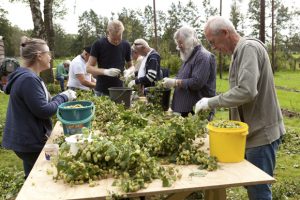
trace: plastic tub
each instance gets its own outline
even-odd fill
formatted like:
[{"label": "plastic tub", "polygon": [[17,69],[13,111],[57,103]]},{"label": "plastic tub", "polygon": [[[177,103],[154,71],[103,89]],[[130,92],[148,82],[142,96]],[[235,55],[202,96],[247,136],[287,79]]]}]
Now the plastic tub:
[{"label": "plastic tub", "polygon": [[209,132],[209,137],[210,155],[212,156],[216,156],[219,162],[230,163],[240,162],[244,159],[245,155],[246,137],[248,133],[248,125],[245,123],[237,121],[231,121],[237,123],[242,127],[236,128],[220,128],[212,126],[213,121],[209,123],[208,123],[207,127]]},{"label": "plastic tub", "polygon": [[131,104],[131,101],[132,89],[127,87],[110,87],[109,89],[108,87],[110,99],[116,103],[122,104],[120,103],[123,103],[127,109],[128,108],[129,108]]},{"label": "plastic tub", "polygon": [[[64,120],[69,121],[79,121],[83,120],[87,118],[92,114],[94,107],[94,103],[91,101],[69,101],[71,102],[66,102],[59,105],[58,110],[59,114]],[[67,108],[70,106],[74,106],[76,105],[80,105],[83,107],[73,108]]]},{"label": "plastic tub", "polygon": [[145,94],[148,102],[154,104],[160,105],[164,111],[167,111],[169,108],[171,92],[171,89],[167,88],[162,89],[160,88],[152,87],[148,87],[146,88],[145,89]]},{"label": "plastic tub", "polygon": [[[68,102],[60,105],[57,111],[57,116],[59,121],[60,120],[63,126],[63,130],[65,135],[70,135],[82,133],[82,128],[85,127],[90,128],[91,126],[91,122],[94,116],[95,110],[95,108],[93,102],[87,101],[77,101],[73,102]],[[78,108],[66,108],[66,106],[75,105],[80,104],[86,107]]]}]

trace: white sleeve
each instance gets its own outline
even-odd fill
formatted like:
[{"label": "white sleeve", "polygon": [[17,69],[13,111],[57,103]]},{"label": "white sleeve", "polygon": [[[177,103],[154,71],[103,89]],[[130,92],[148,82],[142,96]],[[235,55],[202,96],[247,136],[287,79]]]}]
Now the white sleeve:
[{"label": "white sleeve", "polygon": [[80,74],[84,74],[82,75],[86,74],[86,70],[84,65],[81,64],[83,63],[77,62],[73,63],[72,64],[73,72],[75,75]]}]

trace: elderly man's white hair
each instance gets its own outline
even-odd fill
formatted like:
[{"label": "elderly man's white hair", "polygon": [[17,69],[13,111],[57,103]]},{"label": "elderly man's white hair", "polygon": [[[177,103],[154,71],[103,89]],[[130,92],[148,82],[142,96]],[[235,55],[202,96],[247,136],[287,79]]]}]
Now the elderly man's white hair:
[{"label": "elderly man's white hair", "polygon": [[209,29],[213,35],[217,35],[220,31],[221,30],[228,30],[232,32],[236,33],[236,31],[231,21],[221,16],[214,16],[209,18],[204,27],[204,32],[205,32]]},{"label": "elderly man's white hair", "polygon": [[194,47],[200,44],[200,40],[199,42],[196,31],[191,27],[187,26],[184,26],[180,28],[174,33],[174,37],[173,37],[175,41],[180,38],[182,38],[186,41],[190,41],[192,43],[193,47]]},{"label": "elderly man's white hair", "polygon": [[132,46],[136,51],[136,48],[140,47],[144,47],[149,48],[149,44],[143,39],[139,38],[140,39],[136,39],[133,44]]},{"label": "elderly man's white hair", "polygon": [[68,65],[70,65],[71,61],[69,60],[65,60],[63,63],[63,64]]}]

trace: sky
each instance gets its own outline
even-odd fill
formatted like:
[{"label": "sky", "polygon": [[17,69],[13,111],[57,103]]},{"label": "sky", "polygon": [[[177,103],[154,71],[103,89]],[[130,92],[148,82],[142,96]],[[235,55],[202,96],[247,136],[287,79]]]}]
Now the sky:
[{"label": "sky", "polygon": [[[119,13],[123,7],[130,9],[143,9],[147,5],[153,6],[153,0],[64,0],[67,10],[67,14],[64,19],[65,20],[58,21],[62,26],[67,33],[77,33],[78,18],[84,11],[88,11],[92,9],[99,15],[103,16],[110,17],[112,12]],[[0,8],[1,7],[9,12],[6,16],[12,25],[16,25],[23,30],[33,29],[33,25],[31,13],[29,6],[26,6],[26,4],[18,2],[19,3],[9,3],[8,0],[1,0]],[[163,0],[156,0],[156,10],[161,10],[166,11],[169,9],[172,2],[177,5],[179,0]],[[224,16],[229,17],[230,7],[230,0],[223,1],[223,10]],[[211,0],[213,6],[219,7],[219,0]],[[192,0],[200,9],[202,1],[197,0]],[[180,0],[180,1],[184,6],[190,0]],[[44,0],[40,0],[42,4]],[[245,2],[248,0],[244,0]]]},{"label": "sky", "polygon": [[[92,9],[99,15],[107,17],[110,17],[112,12],[116,13],[121,12],[122,8],[133,9],[144,9],[148,5],[153,6],[153,0],[64,0],[67,10],[67,14],[63,20],[57,21],[64,29],[68,33],[72,33],[76,34],[78,30],[78,18],[84,11],[88,11]],[[4,9],[9,12],[6,16],[12,25],[16,25],[23,30],[33,29],[33,25],[31,12],[29,6],[23,3],[18,2],[14,3],[9,3],[9,0],[0,0],[0,8]],[[182,5],[186,5],[189,0],[156,0],[156,10],[161,10],[165,12],[169,9],[172,3],[176,4],[180,1]],[[224,16],[229,18],[230,8],[232,0],[223,0],[223,5],[222,12]],[[282,0],[286,6],[295,6],[300,8],[300,5],[295,3],[299,0]],[[238,0],[244,13],[246,12],[249,0]],[[202,0],[192,0],[200,11],[202,7]],[[211,4],[215,7],[219,7],[220,0],[211,0]],[[42,7],[44,0],[40,0]]]}]

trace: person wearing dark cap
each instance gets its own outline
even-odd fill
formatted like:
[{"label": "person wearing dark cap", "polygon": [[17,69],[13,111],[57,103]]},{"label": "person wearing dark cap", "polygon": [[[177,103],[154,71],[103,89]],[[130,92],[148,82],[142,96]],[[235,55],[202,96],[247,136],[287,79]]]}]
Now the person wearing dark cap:
[{"label": "person wearing dark cap", "polygon": [[96,84],[96,80],[94,79],[90,73],[87,73],[86,68],[86,63],[88,60],[90,55],[91,47],[89,46],[84,48],[81,54],[74,58],[71,62],[69,72],[69,77],[67,85],[68,88],[73,89],[89,90],[95,88]]}]

